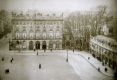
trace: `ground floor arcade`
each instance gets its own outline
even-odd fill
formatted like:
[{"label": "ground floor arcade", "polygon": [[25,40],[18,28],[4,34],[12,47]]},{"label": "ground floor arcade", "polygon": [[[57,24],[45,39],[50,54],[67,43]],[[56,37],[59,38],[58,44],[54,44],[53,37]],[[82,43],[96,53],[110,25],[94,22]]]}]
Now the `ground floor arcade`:
[{"label": "ground floor arcade", "polygon": [[37,50],[48,49],[55,49],[53,50],[58,49],[56,50],[62,49],[62,40],[12,40],[14,41],[9,41],[9,50],[34,50],[39,49]]}]

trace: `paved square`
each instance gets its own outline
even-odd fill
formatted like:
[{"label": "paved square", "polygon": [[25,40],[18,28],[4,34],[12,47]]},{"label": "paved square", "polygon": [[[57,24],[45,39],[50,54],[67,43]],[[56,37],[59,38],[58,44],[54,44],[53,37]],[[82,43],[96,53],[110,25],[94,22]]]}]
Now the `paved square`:
[{"label": "paved square", "polygon": [[[0,61],[0,66],[1,64],[0,71],[1,80],[80,80],[79,76],[76,73],[72,67],[67,61],[66,63],[66,59],[63,57],[55,55],[38,55],[40,56],[32,55],[17,55],[13,56],[14,59],[11,64],[10,59],[11,61],[12,56],[6,56],[4,57],[4,61]],[[5,74],[5,69],[9,69],[10,72],[7,74]],[[39,69],[39,62],[41,65],[41,69]],[[0,59],[2,58],[1,56]]]}]

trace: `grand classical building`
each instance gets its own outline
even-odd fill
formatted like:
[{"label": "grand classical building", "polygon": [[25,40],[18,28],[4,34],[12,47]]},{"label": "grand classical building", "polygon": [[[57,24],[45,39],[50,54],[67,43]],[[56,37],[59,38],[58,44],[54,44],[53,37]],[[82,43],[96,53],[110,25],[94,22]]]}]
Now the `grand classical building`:
[{"label": "grand classical building", "polygon": [[117,41],[116,40],[109,37],[103,36],[104,35],[99,35],[95,37],[91,37],[90,42],[90,51],[94,57],[95,57],[104,63],[102,64],[105,65],[105,64],[116,70],[117,70]]},{"label": "grand classical building", "polygon": [[12,50],[27,50],[44,49],[62,49],[62,35],[63,19],[63,14],[62,14],[58,16],[55,15],[57,14],[48,15],[50,14],[44,15],[43,15],[39,13],[33,14],[34,15],[27,14],[23,15],[25,14],[20,14],[12,13],[12,40],[8,41],[10,42],[9,49]]}]

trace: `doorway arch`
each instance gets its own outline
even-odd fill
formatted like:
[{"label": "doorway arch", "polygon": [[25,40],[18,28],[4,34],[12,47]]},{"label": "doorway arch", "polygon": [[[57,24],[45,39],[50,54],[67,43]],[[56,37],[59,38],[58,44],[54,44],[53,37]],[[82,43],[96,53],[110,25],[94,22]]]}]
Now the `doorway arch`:
[{"label": "doorway arch", "polygon": [[33,41],[30,41],[29,44],[29,50],[33,50]]},{"label": "doorway arch", "polygon": [[42,49],[46,49],[46,41],[43,41],[42,45]]},{"label": "doorway arch", "polygon": [[53,40],[49,41],[49,49],[53,49],[53,41],[51,41]]},{"label": "doorway arch", "polygon": [[18,50],[19,48],[19,41],[17,41],[15,42],[16,46],[15,44],[15,49]]},{"label": "doorway arch", "polygon": [[59,49],[59,41],[57,39],[56,44],[56,49]]},{"label": "doorway arch", "polygon": [[40,49],[40,42],[38,41],[37,40],[35,44],[36,48],[36,49]]}]

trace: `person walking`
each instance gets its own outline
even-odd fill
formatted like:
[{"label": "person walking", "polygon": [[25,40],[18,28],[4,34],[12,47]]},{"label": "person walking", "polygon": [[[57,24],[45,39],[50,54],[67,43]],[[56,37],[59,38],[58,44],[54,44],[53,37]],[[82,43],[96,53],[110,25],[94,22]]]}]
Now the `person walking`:
[{"label": "person walking", "polygon": [[2,61],[4,61],[4,57],[2,57]]}]

